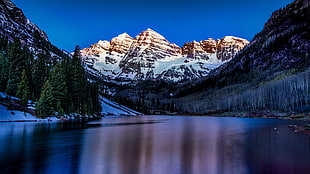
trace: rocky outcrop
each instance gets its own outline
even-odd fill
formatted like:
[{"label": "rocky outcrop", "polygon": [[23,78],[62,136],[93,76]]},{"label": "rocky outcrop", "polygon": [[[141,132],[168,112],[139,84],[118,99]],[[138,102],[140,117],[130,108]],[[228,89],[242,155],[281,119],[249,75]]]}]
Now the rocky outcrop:
[{"label": "rocky outcrop", "polygon": [[194,42],[185,43],[182,48],[182,54],[187,57],[192,58],[196,58],[209,59],[210,54],[216,54],[217,59],[222,61],[226,61],[231,59],[243,48],[250,42],[245,39],[239,38],[231,36],[227,36],[223,38],[218,40],[217,41],[212,39],[204,40],[199,42],[193,41]]},{"label": "rocky outcrop", "polygon": [[207,40],[200,41],[200,43],[203,49],[206,53],[212,53],[212,54],[216,53],[217,49],[217,46],[218,44],[216,40],[210,38]]},{"label": "rocky outcrop", "polygon": [[224,61],[232,59],[237,53],[239,51],[243,48],[250,42],[244,39],[231,36],[227,36],[217,41],[217,58],[220,60]]},{"label": "rocky outcrop", "polygon": [[208,59],[207,52],[201,44],[200,42],[194,41],[193,42],[189,42],[184,44],[182,48],[182,55],[183,55],[189,58],[197,58]]}]

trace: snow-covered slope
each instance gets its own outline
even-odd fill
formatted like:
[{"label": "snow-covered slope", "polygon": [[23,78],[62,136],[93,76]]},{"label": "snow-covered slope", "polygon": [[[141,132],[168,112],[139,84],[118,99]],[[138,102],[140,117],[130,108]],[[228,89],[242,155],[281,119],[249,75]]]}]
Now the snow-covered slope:
[{"label": "snow-covered slope", "polygon": [[198,42],[195,41],[184,44],[182,48],[173,43],[171,43],[160,34],[151,29],[147,29],[133,38],[126,33],[124,33],[114,38],[110,41],[101,41],[81,50],[81,54],[88,70],[93,74],[110,79],[142,80],[151,79],[160,79],[176,81],[187,79],[192,79],[202,77],[207,75],[209,71],[232,59],[236,53],[249,43],[247,40],[231,36],[227,36],[222,39],[215,40],[211,39]]},{"label": "snow-covered slope", "polygon": [[107,99],[108,98],[100,97],[100,100],[102,108],[102,114],[105,115],[126,115],[130,116],[143,115],[143,114],[126,107],[117,103]]},{"label": "snow-covered slope", "polygon": [[38,118],[31,115],[32,114],[21,112],[22,111],[8,110],[7,109],[5,106],[1,105],[0,106],[0,121],[25,121],[38,120]]},{"label": "snow-covered slope", "polygon": [[[45,119],[41,119],[36,117],[29,113],[16,110],[10,110],[5,106],[3,105],[8,105],[8,103],[15,103],[20,100],[16,97],[8,96],[6,93],[0,92],[0,122],[21,121],[47,121],[47,119],[52,120],[60,120],[55,117],[50,117]],[[132,116],[143,115],[143,114],[126,107],[108,99],[103,97],[100,97],[101,107],[102,105],[102,110],[101,114],[104,115],[117,115],[115,116],[123,115]],[[35,108],[35,106],[34,102],[29,101],[28,106],[27,108],[32,110],[32,112]]]}]

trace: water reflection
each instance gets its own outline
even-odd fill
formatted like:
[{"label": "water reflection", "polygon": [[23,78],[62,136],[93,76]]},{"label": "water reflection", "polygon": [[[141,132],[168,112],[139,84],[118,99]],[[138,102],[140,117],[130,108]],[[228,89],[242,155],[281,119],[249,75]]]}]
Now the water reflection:
[{"label": "water reflection", "polygon": [[0,173],[20,173],[24,174],[43,173],[49,173],[134,174],[201,174],[210,173],[229,174],[234,173],[238,174],[257,173],[296,173],[300,174],[307,173],[310,169],[310,136],[295,134],[286,127],[293,122],[288,121],[264,119],[219,118],[201,117],[141,117],[139,118],[106,118],[86,125],[82,123],[70,124],[8,123],[0,124]]},{"label": "water reflection", "polygon": [[[203,119],[190,119],[181,117],[156,124],[122,127],[101,127],[100,131],[88,129],[84,138],[80,170],[81,173],[120,173],[124,174],[128,173],[152,173],[156,174],[161,173],[174,173],[178,174],[199,173],[246,173],[246,164],[244,159],[245,149],[245,137],[243,133],[245,128],[242,122],[237,121],[233,127],[227,126],[233,122],[225,123],[225,120],[215,119],[210,122],[202,122]],[[112,120],[119,123],[121,120]]]},{"label": "water reflection", "polygon": [[[81,134],[77,131],[70,131],[66,132],[65,130],[71,130],[74,128],[68,124],[54,124],[22,123],[2,123],[0,126],[0,173],[10,174],[11,173],[17,174],[32,173],[78,173],[78,164],[76,162],[79,157]],[[75,128],[80,127],[75,124]]]},{"label": "water reflection", "polygon": [[[252,135],[247,141],[248,146],[246,154],[247,164],[250,170],[256,173],[271,173],[269,174],[287,173],[292,174],[309,173],[310,169],[310,136],[302,135],[297,135],[289,131],[285,131],[288,129],[285,127],[281,127],[277,129],[280,131],[270,131],[270,129],[263,129],[259,131],[255,131]],[[256,147],[255,151],[252,147]]]}]

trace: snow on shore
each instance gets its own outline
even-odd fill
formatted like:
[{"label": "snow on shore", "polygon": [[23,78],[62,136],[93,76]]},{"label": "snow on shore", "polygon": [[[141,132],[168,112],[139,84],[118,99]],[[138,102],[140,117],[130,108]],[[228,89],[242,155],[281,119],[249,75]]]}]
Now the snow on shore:
[{"label": "snow on shore", "polygon": [[[15,110],[8,110],[6,106],[0,104],[0,122],[27,121],[43,121],[52,120],[54,121],[59,119],[52,117],[44,119],[41,119],[34,116],[29,113],[24,112]],[[101,114],[106,115],[125,115],[130,116],[143,115],[143,114],[126,107],[108,99],[103,97],[100,97],[101,107],[102,105],[102,110]],[[14,97],[9,96],[4,93],[0,93],[0,97],[3,99],[9,97],[11,97],[11,101],[12,100],[18,101],[19,99]],[[34,106],[33,102],[29,101],[28,108],[35,109]]]},{"label": "snow on shore", "polygon": [[0,121],[29,121],[42,120],[36,117],[31,115],[31,114],[19,111],[11,110],[7,110],[6,106],[0,105]]}]

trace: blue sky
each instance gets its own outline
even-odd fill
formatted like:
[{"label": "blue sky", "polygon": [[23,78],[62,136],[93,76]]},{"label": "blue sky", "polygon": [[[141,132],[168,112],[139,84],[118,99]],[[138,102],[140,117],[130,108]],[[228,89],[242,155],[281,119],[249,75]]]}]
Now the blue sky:
[{"label": "blue sky", "polygon": [[134,37],[142,31],[151,28],[161,34],[171,42],[181,46],[186,42],[204,40],[210,38],[218,39],[228,35],[240,37],[251,40],[255,34],[262,30],[264,24],[274,11],[292,2],[294,0],[206,0],[138,0],[54,0],[50,1],[44,0],[12,0],[16,5],[23,10],[26,16],[33,22],[46,32],[51,42],[58,47],[66,50],[70,52],[74,49],[75,45],[80,45],[82,49],[99,40],[108,40],[120,34],[125,32]]}]

